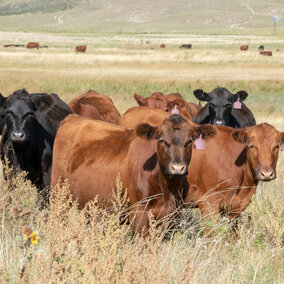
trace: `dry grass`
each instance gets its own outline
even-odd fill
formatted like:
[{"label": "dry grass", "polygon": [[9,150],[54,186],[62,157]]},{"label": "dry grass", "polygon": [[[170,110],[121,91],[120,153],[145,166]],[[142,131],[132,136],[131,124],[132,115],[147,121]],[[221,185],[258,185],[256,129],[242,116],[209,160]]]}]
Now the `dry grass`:
[{"label": "dry grass", "polygon": [[[283,190],[284,175],[282,171],[277,182],[261,185],[256,196],[243,217],[237,238],[232,235],[229,224],[224,220],[217,226],[212,227],[216,234],[214,239],[207,239],[202,236],[202,224],[199,214],[194,210],[186,209],[174,230],[165,234],[152,222],[149,236],[145,239],[132,233],[130,225],[120,223],[121,204],[118,199],[113,213],[104,210],[94,201],[85,209],[79,212],[69,193],[67,184],[52,195],[50,209],[42,212],[37,210],[35,204],[36,190],[21,175],[12,179],[14,190],[8,190],[7,184],[3,181],[0,199],[0,219],[1,223],[0,278],[1,283],[7,282],[18,283],[22,281],[27,283],[150,283],[282,283],[284,275],[283,268],[284,253],[283,242],[284,235],[283,210],[284,195]],[[32,244],[23,233],[29,230],[35,232],[39,238],[38,244]],[[117,181],[117,185],[121,190],[121,185]]]},{"label": "dry grass", "polygon": [[[10,180],[10,189],[5,181],[1,181],[0,202],[0,282],[23,283],[160,283],[283,283],[284,235],[283,211],[284,197],[284,158],[281,152],[278,167],[278,179],[272,182],[260,184],[252,203],[244,213],[237,239],[231,234],[229,224],[224,220],[217,226],[211,228],[217,232],[214,239],[203,238],[203,225],[198,210],[185,209],[174,230],[166,234],[156,227],[153,219],[150,236],[145,239],[132,233],[129,225],[119,223],[121,204],[118,199],[115,213],[107,212],[94,202],[83,211],[77,211],[76,202],[71,201],[67,185],[61,189],[60,194],[52,196],[50,209],[41,213],[36,207],[36,189],[21,175]],[[48,35],[38,35],[42,42],[56,41],[55,45],[47,50],[8,50],[0,47],[0,91],[5,96],[17,89],[25,87],[29,92],[54,92],[67,102],[91,88],[112,97],[121,113],[134,104],[133,92],[148,95],[155,91],[169,92],[180,92],[188,100],[197,102],[191,94],[196,87],[209,91],[218,86],[224,86],[235,92],[244,88],[250,94],[246,104],[255,112],[258,123],[265,121],[284,131],[283,113],[284,109],[284,80],[283,75],[284,61],[283,52],[274,53],[272,58],[260,57],[254,49],[244,54],[235,49],[239,40],[232,37],[222,37],[226,45],[215,48],[220,36],[204,38],[206,46],[188,51],[181,51],[175,47],[186,38],[168,35],[167,38],[172,45],[167,50],[152,49],[140,43],[142,37],[120,37],[103,39],[97,44],[94,39],[86,54],[74,54],[73,46],[89,38],[63,36],[50,39]],[[24,229],[35,231],[40,238],[37,245],[25,238]],[[156,44],[163,40],[159,35],[152,35]],[[32,39],[31,34],[21,34],[19,38]],[[282,42],[270,42],[274,49]],[[0,36],[0,43],[7,42]],[[258,39],[253,39],[256,48]],[[229,46],[234,41],[235,46]]]}]

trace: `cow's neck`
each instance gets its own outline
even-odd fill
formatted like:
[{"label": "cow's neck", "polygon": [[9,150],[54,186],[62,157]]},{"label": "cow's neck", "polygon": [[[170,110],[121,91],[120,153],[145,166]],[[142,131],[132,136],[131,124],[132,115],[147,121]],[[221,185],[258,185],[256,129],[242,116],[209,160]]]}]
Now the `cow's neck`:
[{"label": "cow's neck", "polygon": [[167,175],[160,172],[160,177],[162,184],[163,190],[166,191],[174,198],[175,202],[179,204],[182,203],[186,195],[185,192],[184,186],[186,178],[185,176],[181,176]]}]

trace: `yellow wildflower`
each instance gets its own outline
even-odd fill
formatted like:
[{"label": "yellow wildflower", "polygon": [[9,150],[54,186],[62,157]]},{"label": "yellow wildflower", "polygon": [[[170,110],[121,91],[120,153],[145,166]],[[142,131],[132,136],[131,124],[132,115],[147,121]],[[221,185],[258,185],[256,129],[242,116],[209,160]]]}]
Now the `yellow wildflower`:
[{"label": "yellow wildflower", "polygon": [[24,230],[25,236],[27,240],[28,238],[31,242],[31,244],[38,244],[38,241],[40,238],[37,234],[36,232],[33,232],[29,230]]}]

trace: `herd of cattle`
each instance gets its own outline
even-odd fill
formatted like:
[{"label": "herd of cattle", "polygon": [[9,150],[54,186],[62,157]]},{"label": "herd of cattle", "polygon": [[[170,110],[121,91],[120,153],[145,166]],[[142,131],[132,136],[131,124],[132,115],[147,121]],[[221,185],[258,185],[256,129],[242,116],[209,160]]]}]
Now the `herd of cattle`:
[{"label": "herd of cattle", "polygon": [[[35,49],[43,48],[47,48],[49,47],[45,45],[43,46],[40,45],[39,42],[29,42],[26,46],[23,44],[8,44],[3,46],[7,48],[14,47],[25,47],[31,49],[37,48]],[[259,53],[259,54],[265,56],[272,56],[272,51],[264,51],[264,46],[262,45],[258,47]],[[87,51],[87,46],[85,45],[75,46],[75,52],[80,53],[85,53],[86,49]],[[179,46],[180,49],[192,49],[192,44],[181,44],[183,45]],[[247,51],[249,47],[248,45],[241,45],[240,48],[241,51]],[[161,45],[160,43],[160,48],[166,48],[166,46],[163,42]],[[146,41],[146,44],[150,44],[151,43],[150,41]]]},{"label": "herd of cattle", "polygon": [[273,126],[266,123],[257,125],[253,114],[244,103],[248,95],[246,91],[240,91],[235,94],[224,88],[219,87],[208,93],[200,89],[194,90],[194,96],[205,105],[186,102],[179,93],[165,95],[157,92],[146,98],[134,93],[138,106],[130,107],[122,117],[110,98],[90,90],[66,104],[55,94],[29,93],[24,89],[18,90],[7,97],[0,95],[1,160],[7,159],[14,172],[27,171],[27,177],[36,185],[41,202],[40,207],[47,205],[50,190],[60,190],[56,185],[68,180],[69,189],[81,208],[96,197],[101,205],[111,209],[113,205],[113,190],[119,173],[129,199],[129,211],[128,218],[136,231],[141,232],[149,227],[149,210],[157,220],[164,220],[175,212],[176,208],[185,206],[198,207],[204,218],[225,214],[231,218],[237,218],[249,204],[259,181],[270,181],[276,178],[276,166],[280,150],[284,151],[284,132],[277,131]]}]

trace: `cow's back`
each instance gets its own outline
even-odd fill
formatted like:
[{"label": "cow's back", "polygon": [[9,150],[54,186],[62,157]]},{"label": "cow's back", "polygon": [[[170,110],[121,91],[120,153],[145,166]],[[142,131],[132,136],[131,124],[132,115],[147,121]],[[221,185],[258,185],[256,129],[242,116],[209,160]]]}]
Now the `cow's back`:
[{"label": "cow's back", "polygon": [[142,123],[147,123],[153,126],[159,126],[162,122],[162,121],[172,114],[169,112],[165,112],[161,110],[157,109],[155,109],[145,106],[141,106],[139,107],[133,107],[127,110],[126,112],[121,118],[118,124],[125,127],[133,129],[139,124]]},{"label": "cow's back", "polygon": [[73,112],[78,114],[82,116],[117,124],[120,118],[120,114],[114,105],[113,101],[108,97],[104,95],[98,93],[90,89],[89,91],[80,96],[75,98],[69,102],[69,106]]}]

